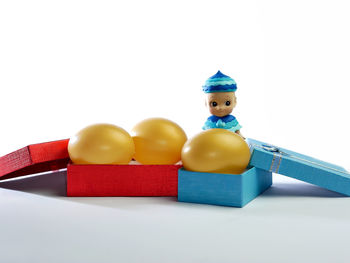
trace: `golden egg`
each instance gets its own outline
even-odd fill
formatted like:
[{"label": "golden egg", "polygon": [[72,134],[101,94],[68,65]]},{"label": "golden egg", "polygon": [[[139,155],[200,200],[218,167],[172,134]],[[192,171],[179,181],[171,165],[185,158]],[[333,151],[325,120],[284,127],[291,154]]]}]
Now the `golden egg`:
[{"label": "golden egg", "polygon": [[76,164],[128,164],[131,160],[134,154],[135,150],[134,144],[132,139],[128,132],[117,126],[110,124],[96,124],[87,127],[78,132],[76,135],[69,140],[68,149],[70,159]]},{"label": "golden egg", "polygon": [[214,173],[240,174],[245,171],[250,159],[250,151],[248,146],[242,137],[233,132],[223,129],[209,129],[198,134],[186,142],[182,150],[182,161],[185,169],[191,171]]},{"label": "golden egg", "polygon": [[133,128],[131,133],[135,146],[135,153],[134,158],[139,162],[143,164],[152,164],[167,165],[174,164],[180,161],[182,148],[187,139],[186,135],[182,128],[177,124],[169,120],[161,118],[151,118],[142,121]]}]

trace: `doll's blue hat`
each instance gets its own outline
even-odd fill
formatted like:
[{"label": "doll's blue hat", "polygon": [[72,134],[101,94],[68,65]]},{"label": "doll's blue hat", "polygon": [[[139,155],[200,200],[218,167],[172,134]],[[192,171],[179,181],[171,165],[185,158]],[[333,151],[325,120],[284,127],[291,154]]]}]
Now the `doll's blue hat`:
[{"label": "doll's blue hat", "polygon": [[230,77],[225,75],[219,71],[217,73],[208,79],[207,80],[203,86],[203,90],[205,93],[222,92],[235,92],[237,89],[237,85],[235,81],[235,80]]}]

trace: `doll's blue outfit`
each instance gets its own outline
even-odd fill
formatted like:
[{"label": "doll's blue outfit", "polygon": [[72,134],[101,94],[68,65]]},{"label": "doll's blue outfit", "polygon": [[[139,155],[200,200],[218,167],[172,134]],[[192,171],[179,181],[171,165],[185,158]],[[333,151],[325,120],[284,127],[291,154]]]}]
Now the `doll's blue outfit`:
[{"label": "doll's blue outfit", "polygon": [[227,115],[223,117],[220,117],[213,115],[209,117],[202,128],[204,130],[215,128],[218,128],[230,130],[230,131],[235,132],[241,129],[241,125],[238,122],[236,118],[232,115]]}]

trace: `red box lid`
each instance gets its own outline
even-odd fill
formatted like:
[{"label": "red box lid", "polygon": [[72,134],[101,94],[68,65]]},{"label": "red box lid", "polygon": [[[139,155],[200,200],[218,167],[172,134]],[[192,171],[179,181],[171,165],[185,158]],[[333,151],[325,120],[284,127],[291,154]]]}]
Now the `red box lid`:
[{"label": "red box lid", "polygon": [[67,148],[69,139],[62,140],[42,143],[29,145],[25,147],[1,157],[0,158],[0,180],[22,176],[32,174],[43,172],[52,171],[64,168],[66,168],[69,161],[69,156]]}]

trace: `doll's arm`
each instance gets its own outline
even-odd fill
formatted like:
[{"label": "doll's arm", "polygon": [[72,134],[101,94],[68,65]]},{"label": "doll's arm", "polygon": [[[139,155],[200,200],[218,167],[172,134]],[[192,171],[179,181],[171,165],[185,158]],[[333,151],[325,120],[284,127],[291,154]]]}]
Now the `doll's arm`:
[{"label": "doll's arm", "polygon": [[216,128],[216,124],[213,122],[209,120],[207,120],[202,128],[204,130],[215,128]]}]

